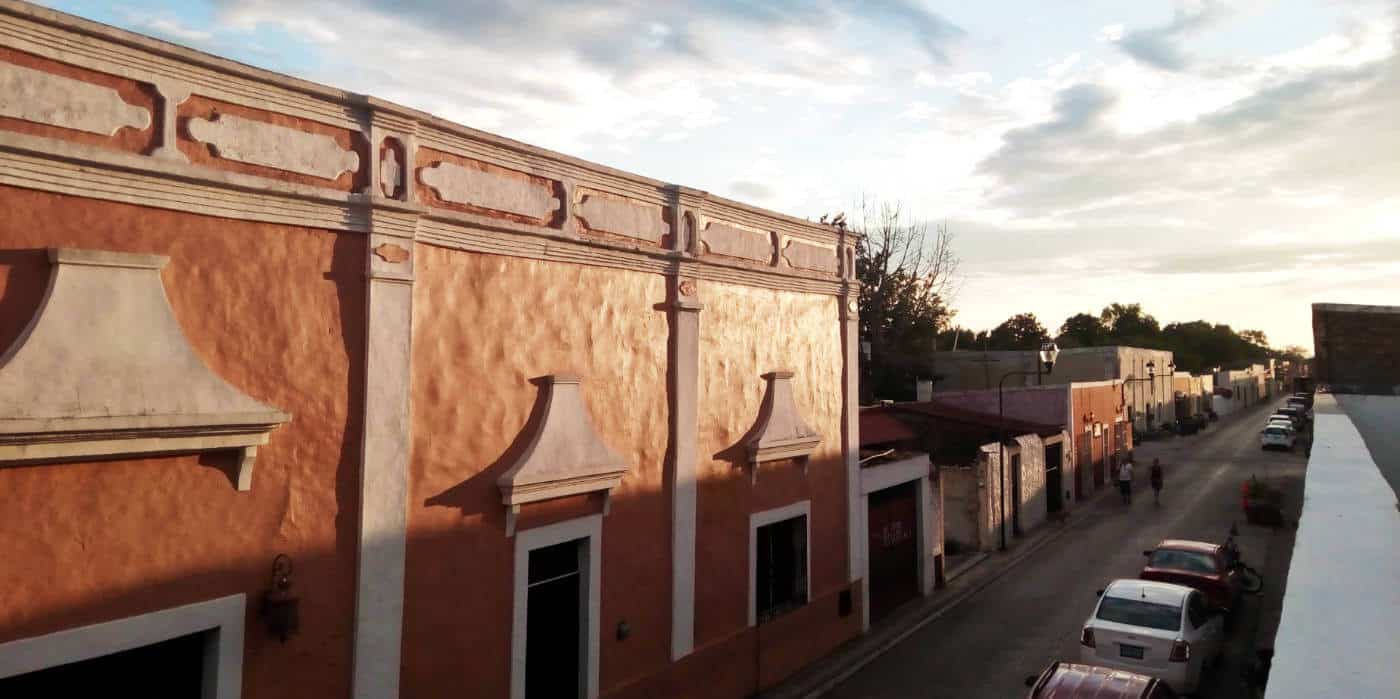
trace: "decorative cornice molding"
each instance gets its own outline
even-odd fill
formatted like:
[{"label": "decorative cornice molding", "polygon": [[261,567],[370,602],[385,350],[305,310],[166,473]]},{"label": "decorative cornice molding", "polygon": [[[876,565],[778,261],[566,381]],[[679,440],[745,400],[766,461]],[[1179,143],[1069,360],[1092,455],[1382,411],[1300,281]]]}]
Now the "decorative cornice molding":
[{"label": "decorative cornice molding", "polygon": [[580,391],[581,379],[573,375],[555,374],[535,380],[540,389],[543,408],[538,424],[525,426],[531,432],[524,449],[514,462],[497,480],[503,503],[508,509],[506,536],[513,536],[515,516],[521,505],[560,497],[601,491],[606,496],[619,484],[627,470],[626,462],[606,445],[596,431],[589,416]]},{"label": "decorative cornice molding", "polygon": [[163,256],[74,249],[51,249],[53,269],[42,306],[13,347],[0,356],[0,463],[52,462],[86,458],[241,449],[237,489],[250,490],[256,447],[267,443],[270,431],[291,419],[289,415],[249,397],[213,373],[189,345],[167,301],[159,272],[168,260]]},{"label": "decorative cornice molding", "polygon": [[752,469],[752,478],[756,481],[758,464],[769,461],[808,457],[821,441],[821,436],[805,421],[796,405],[791,386],[792,371],[776,371],[762,375],[767,382],[767,389],[756,423],[744,439]]},{"label": "decorative cornice molding", "polygon": [[[852,233],[711,195],[707,192],[650,179],[462,126],[400,105],[272,73],[15,0],[0,0],[0,32],[12,48],[51,60],[154,86],[159,141],[150,156],[120,152],[66,141],[0,131],[0,183],[199,214],[366,233],[370,209],[397,208],[452,222],[456,230],[434,242],[452,247],[480,239],[473,227],[493,231],[491,245],[513,254],[553,260],[555,252],[576,253],[590,248],[575,245],[559,250],[539,238],[595,245],[606,254],[581,254],[565,261],[628,268],[652,266],[643,259],[655,251],[693,254],[703,279],[829,295],[843,275]],[[532,224],[417,205],[418,172],[442,175],[442,167],[423,169],[416,156],[419,146],[555,182],[563,190],[562,211]],[[221,116],[217,122],[194,120],[194,132],[220,123],[228,133],[204,135],[239,146],[231,157],[292,172],[326,175],[352,168],[363,194],[348,195],[343,191],[224,171],[188,162],[176,145],[175,108],[192,95],[362,133],[370,148],[367,159],[341,147],[321,148],[330,141],[318,133]],[[763,251],[734,258],[704,255],[700,241],[703,226],[752,231],[763,240]],[[575,231],[579,220],[611,235],[584,241]],[[277,139],[307,146],[291,153],[268,146]],[[618,259],[628,237],[637,241],[628,260]],[[316,148],[334,152],[329,159],[302,157]],[[837,266],[811,248],[836,250]],[[487,199],[503,199],[498,187],[490,185]],[[542,212],[532,194],[526,214]],[[657,249],[670,233],[669,252]],[[508,240],[518,234],[535,239]]]}]

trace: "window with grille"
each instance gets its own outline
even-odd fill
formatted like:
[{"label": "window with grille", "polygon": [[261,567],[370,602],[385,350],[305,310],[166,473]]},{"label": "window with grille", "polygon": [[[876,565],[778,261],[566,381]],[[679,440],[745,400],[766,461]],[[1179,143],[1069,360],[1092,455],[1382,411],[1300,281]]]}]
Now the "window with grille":
[{"label": "window with grille", "polygon": [[803,515],[758,527],[756,531],[755,570],[755,607],[757,618],[760,623],[771,619],[806,603],[808,596],[807,563],[807,516]]}]

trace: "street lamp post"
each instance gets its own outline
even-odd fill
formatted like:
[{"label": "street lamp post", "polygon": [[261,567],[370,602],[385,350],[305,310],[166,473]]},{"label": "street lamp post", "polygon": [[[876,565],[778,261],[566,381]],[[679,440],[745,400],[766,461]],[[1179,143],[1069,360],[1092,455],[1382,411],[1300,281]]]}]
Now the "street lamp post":
[{"label": "street lamp post", "polygon": [[[1039,383],[1042,366],[1045,373],[1051,373],[1059,351],[1054,342],[1046,342],[1040,349],[1035,371],[1022,370],[1012,371],[1003,374],[998,383],[998,413],[999,481],[1000,486],[999,493],[1000,543],[999,549],[1005,551],[1007,547],[1006,538],[1006,462],[1004,416],[1004,381],[1011,376],[1026,376],[1035,374]],[[1014,531],[1017,536],[1021,534],[1018,515]],[[1019,501],[1013,503],[1014,512],[1017,516],[1019,512]]]}]

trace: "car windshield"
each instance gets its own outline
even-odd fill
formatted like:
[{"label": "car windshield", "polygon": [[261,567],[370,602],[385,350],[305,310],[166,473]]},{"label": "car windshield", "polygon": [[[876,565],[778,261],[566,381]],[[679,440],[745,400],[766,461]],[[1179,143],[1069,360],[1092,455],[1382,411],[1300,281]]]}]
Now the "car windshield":
[{"label": "car windshield", "polygon": [[1104,597],[1099,607],[1097,618],[1108,621],[1141,627],[1173,631],[1180,629],[1181,611],[1180,607],[1134,599],[1111,597]]},{"label": "car windshield", "polygon": [[1213,574],[1218,572],[1214,557],[1210,554],[1202,552],[1166,549],[1157,549],[1149,559],[1149,566],[1156,568],[1165,568],[1181,570],[1197,573]]}]

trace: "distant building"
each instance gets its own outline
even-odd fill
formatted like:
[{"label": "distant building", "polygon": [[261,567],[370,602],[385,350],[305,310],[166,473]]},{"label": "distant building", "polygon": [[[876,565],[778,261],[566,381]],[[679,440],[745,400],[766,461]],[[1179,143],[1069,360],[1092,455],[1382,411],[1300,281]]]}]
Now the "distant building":
[{"label": "distant building", "polygon": [[1175,369],[1172,351],[1122,346],[1061,349],[1051,373],[1037,373],[1038,351],[962,351],[937,353],[934,359],[934,392],[960,391],[978,389],[996,389],[1003,376],[1013,371],[1026,373],[1005,379],[1004,386],[1027,386],[1115,380],[1122,381],[1127,418],[1137,430],[1175,421],[1173,380]]}]

